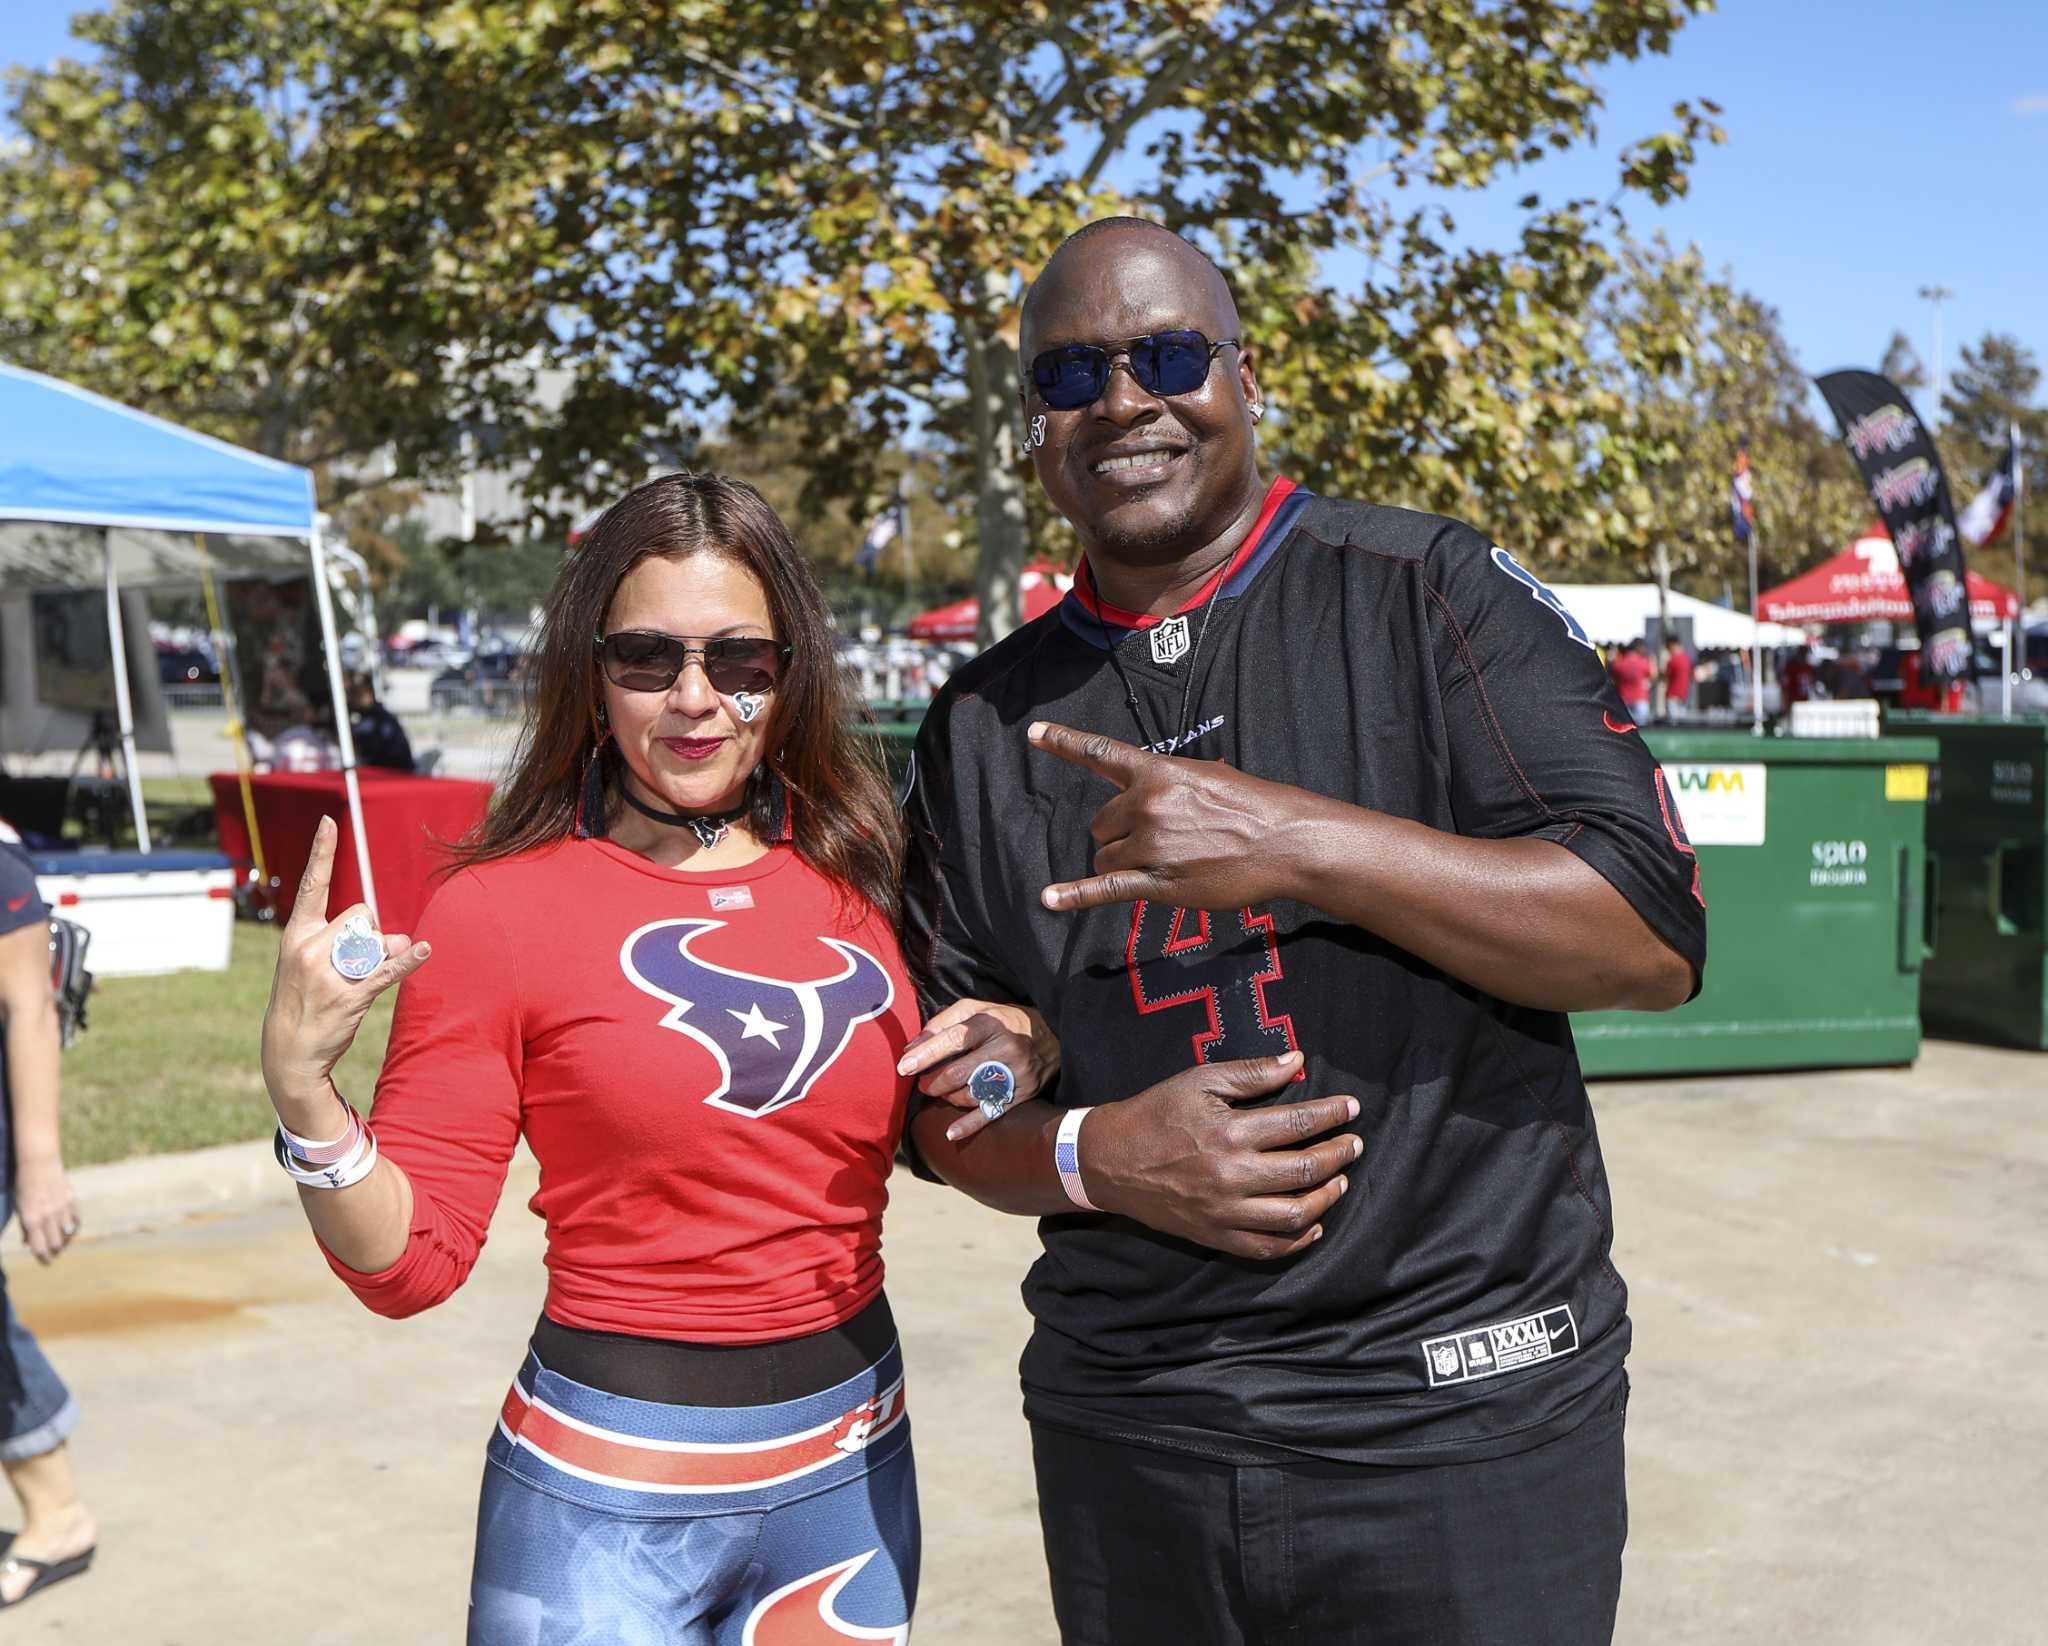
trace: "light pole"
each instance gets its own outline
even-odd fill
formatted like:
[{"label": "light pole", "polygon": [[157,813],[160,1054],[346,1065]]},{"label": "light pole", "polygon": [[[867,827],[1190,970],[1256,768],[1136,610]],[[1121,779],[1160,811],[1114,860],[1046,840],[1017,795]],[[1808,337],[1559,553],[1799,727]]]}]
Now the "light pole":
[{"label": "light pole", "polygon": [[1933,346],[1930,364],[1933,375],[1933,407],[1928,426],[1940,418],[1943,386],[1942,325],[1941,305],[1956,294],[1951,288],[1939,284],[1919,287],[1917,296],[1933,304]]}]

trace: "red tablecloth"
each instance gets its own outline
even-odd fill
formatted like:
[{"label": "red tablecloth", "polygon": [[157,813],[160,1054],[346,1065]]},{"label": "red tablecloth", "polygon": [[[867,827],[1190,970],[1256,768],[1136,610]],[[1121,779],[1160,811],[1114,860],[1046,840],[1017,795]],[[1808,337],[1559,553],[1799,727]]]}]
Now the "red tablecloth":
[{"label": "red tablecloth", "polygon": [[[386,931],[411,932],[435,885],[434,872],[446,859],[445,845],[464,837],[484,816],[494,787],[487,782],[409,775],[362,767],[358,775],[380,923]],[[341,829],[328,901],[331,914],[363,899],[344,781],[339,772],[258,774],[249,779],[268,872],[277,881],[276,902],[280,920],[290,915],[320,816],[333,816]],[[210,775],[222,852],[243,862],[253,861],[237,774],[215,773]]]}]

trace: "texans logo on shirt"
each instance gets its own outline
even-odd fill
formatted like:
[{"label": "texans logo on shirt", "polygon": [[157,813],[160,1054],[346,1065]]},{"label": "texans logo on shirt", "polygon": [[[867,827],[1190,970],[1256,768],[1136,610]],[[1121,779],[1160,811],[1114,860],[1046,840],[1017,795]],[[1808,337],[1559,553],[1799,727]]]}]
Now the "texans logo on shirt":
[{"label": "texans logo on shirt", "polygon": [[1490,551],[1490,558],[1496,567],[1529,590],[1534,599],[1558,616],[1572,640],[1590,650],[1594,649],[1593,644],[1583,627],[1552,590],[1519,564],[1507,550],[1495,545]]},{"label": "texans logo on shirt", "polygon": [[735,1113],[758,1117],[801,1100],[847,1046],[857,1025],[883,1014],[893,1001],[893,985],[885,968],[872,955],[852,944],[829,938],[815,939],[845,962],[837,975],[806,982],[767,977],[708,962],[692,948],[704,934],[722,929],[726,922],[706,919],[668,919],[640,927],[625,940],[619,957],[623,972],[636,987],[671,1004],[658,1023],[692,1038],[712,1055],[720,1071],[719,1082],[703,1101]]}]

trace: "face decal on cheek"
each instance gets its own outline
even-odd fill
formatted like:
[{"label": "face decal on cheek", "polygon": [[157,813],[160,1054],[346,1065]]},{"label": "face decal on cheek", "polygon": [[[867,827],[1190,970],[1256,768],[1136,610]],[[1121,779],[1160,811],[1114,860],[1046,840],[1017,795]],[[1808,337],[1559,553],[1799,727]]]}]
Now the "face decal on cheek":
[{"label": "face decal on cheek", "polygon": [[1031,418],[1024,444],[1024,450],[1027,454],[1044,446],[1046,442],[1046,429],[1047,419],[1045,415],[1041,414]]},{"label": "face decal on cheek", "polygon": [[743,724],[750,724],[756,719],[766,706],[766,699],[764,695],[742,691],[733,694],[731,699],[737,716]]}]

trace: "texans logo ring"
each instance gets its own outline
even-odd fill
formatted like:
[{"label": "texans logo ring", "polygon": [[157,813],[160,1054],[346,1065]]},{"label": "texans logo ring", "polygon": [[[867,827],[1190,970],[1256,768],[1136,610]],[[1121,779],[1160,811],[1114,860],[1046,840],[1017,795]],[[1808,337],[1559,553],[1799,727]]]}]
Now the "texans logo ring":
[{"label": "texans logo ring", "polygon": [[1015,1076],[1007,1064],[997,1060],[987,1060],[978,1065],[969,1076],[968,1089],[984,1116],[991,1121],[998,1119],[1013,1105],[1016,1094]]},{"label": "texans logo ring", "polygon": [[369,976],[384,960],[383,943],[373,932],[368,918],[359,914],[350,917],[332,943],[331,962],[337,972],[351,982],[360,981]]}]

